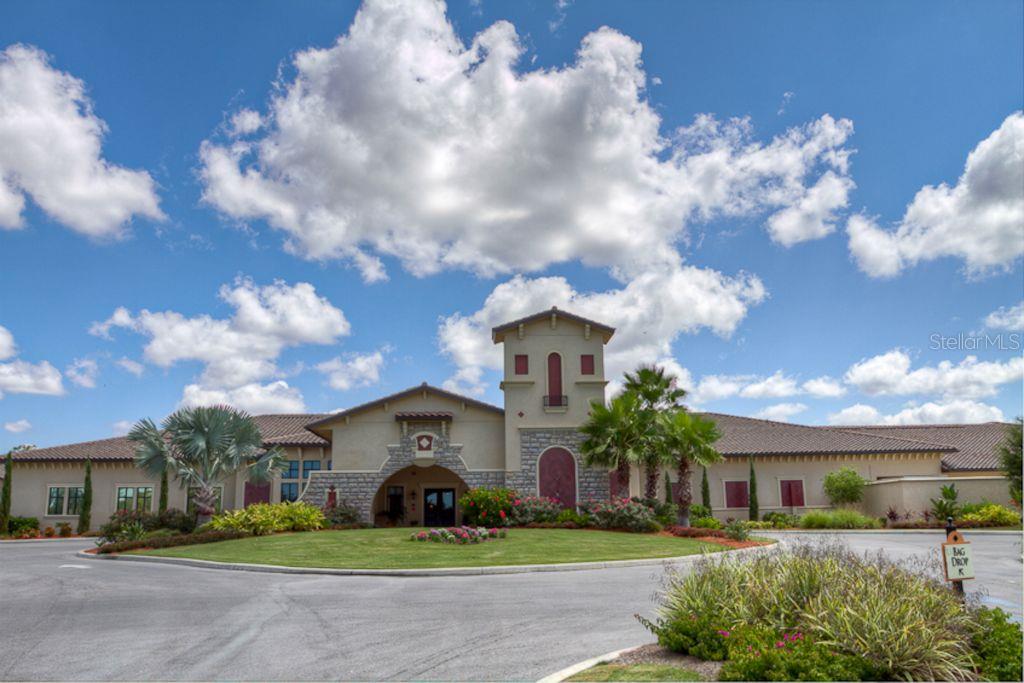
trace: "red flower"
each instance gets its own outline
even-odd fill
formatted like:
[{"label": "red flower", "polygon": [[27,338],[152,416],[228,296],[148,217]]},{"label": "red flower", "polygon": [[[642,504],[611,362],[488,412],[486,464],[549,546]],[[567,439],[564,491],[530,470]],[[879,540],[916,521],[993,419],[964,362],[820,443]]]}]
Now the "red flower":
[{"label": "red flower", "polygon": [[506,518],[506,514],[503,509],[500,512],[499,510],[499,514],[502,519]]}]

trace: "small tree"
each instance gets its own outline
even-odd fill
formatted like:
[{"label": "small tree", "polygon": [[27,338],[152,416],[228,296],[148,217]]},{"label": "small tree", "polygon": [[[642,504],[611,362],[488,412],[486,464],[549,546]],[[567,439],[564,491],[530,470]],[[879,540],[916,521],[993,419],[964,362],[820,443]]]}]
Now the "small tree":
[{"label": "small tree", "polygon": [[79,516],[77,529],[77,533],[83,534],[89,531],[91,526],[91,510],[93,494],[92,490],[91,469],[91,460],[87,460],[85,467],[85,476],[83,488],[83,494]]},{"label": "small tree", "polygon": [[1022,443],[1022,426],[1024,422],[1020,416],[1014,423],[1007,428],[1005,437],[999,448],[999,454],[1001,466],[1006,475],[1008,480],[1011,499],[1020,507],[1021,502],[1022,480],[1022,451],[1024,447]]},{"label": "small tree", "polygon": [[824,492],[833,506],[840,506],[856,504],[862,500],[865,486],[867,482],[852,467],[843,467],[826,475],[823,480]]},{"label": "small tree", "polygon": [[166,511],[168,506],[168,475],[165,469],[161,474],[159,499],[158,506],[158,512],[162,513]]},{"label": "small tree", "polygon": [[757,521],[759,517],[759,507],[757,495],[757,483],[753,457],[749,461],[750,470],[749,473],[749,511],[748,516],[750,521]]},{"label": "small tree", "polygon": [[4,470],[4,476],[2,488],[0,492],[0,534],[6,534],[8,529],[11,505],[11,485],[13,466],[13,452],[8,452],[5,457]]},{"label": "small tree", "polygon": [[710,490],[706,466],[702,470],[701,493],[702,505],[711,511],[711,505]]}]

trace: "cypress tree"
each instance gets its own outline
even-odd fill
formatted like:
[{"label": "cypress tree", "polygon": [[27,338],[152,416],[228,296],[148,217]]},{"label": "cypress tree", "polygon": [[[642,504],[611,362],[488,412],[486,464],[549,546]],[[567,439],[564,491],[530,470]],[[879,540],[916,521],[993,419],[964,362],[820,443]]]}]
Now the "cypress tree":
[{"label": "cypress tree", "polygon": [[757,521],[759,517],[759,509],[757,495],[757,484],[753,458],[750,458],[749,491],[749,517],[750,521]]},{"label": "cypress tree", "polygon": [[13,466],[13,457],[12,452],[8,452],[5,459],[4,468],[4,476],[2,488],[0,492],[0,534],[7,534],[8,528],[11,505],[11,485]]},{"label": "cypress tree", "polygon": [[85,467],[85,476],[83,488],[83,497],[81,503],[81,509],[79,515],[77,530],[77,534],[83,534],[89,531],[91,526],[92,487],[91,472],[91,460],[87,460]]},{"label": "cypress tree", "polygon": [[161,513],[165,512],[168,506],[168,477],[167,472],[165,469],[161,476],[158,508],[158,512]]},{"label": "cypress tree", "polygon": [[710,491],[706,467],[703,468],[701,487],[701,491],[702,505],[710,511],[711,509],[711,504]]}]

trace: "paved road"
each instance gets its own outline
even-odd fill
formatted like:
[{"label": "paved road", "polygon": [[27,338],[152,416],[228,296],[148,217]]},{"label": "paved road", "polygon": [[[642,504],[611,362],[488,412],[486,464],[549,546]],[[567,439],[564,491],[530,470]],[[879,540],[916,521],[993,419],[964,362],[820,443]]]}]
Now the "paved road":
[{"label": "paved road", "polygon": [[[237,572],[152,564],[87,560],[74,556],[84,542],[0,544],[0,680],[192,680],[215,679],[248,680],[533,680],[583,659],[650,639],[632,616],[636,612],[649,613],[662,570],[650,567],[513,575],[409,578],[306,576]],[[1020,611],[1020,536],[975,536],[973,540],[980,573],[994,566],[993,580],[978,581]],[[849,537],[854,547],[932,547],[937,536],[915,535]]]}]

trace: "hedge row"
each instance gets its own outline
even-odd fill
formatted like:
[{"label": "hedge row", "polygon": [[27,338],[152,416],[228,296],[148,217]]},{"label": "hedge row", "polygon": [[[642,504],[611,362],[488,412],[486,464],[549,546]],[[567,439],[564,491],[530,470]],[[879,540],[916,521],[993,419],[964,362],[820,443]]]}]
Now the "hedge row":
[{"label": "hedge row", "polygon": [[248,532],[232,530],[208,531],[189,534],[181,534],[128,541],[122,541],[104,544],[98,547],[97,554],[117,553],[140,549],[156,549],[187,545],[202,544],[243,538],[251,536]]}]

